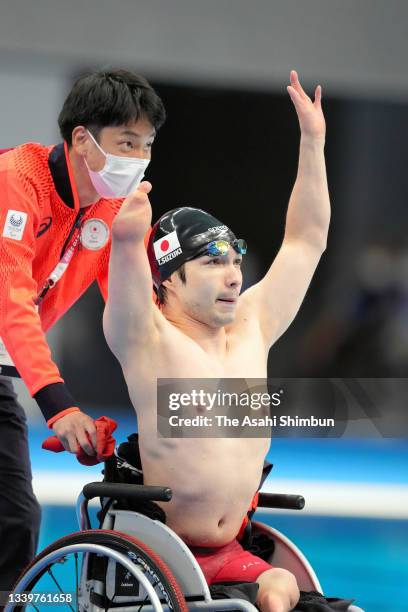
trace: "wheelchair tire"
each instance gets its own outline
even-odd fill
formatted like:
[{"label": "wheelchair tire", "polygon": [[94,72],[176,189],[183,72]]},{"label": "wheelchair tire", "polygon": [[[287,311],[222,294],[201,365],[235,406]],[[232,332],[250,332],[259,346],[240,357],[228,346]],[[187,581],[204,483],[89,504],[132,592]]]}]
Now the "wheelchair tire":
[{"label": "wheelchair tire", "polygon": [[[97,544],[116,551],[123,554],[132,553],[138,556],[142,561],[145,572],[149,573],[153,572],[160,582],[159,587],[163,599],[168,602],[174,612],[188,612],[188,607],[180,587],[170,569],[158,555],[141,541],[128,534],[115,531],[98,529],[78,532],[65,536],[51,544],[37,555],[20,576],[15,586],[17,586],[27,573],[34,570],[35,566],[45,557],[49,554],[67,546],[85,544]],[[24,590],[26,592],[35,591],[36,584],[48,570],[49,565],[39,570],[32,578]],[[14,604],[13,611],[24,611],[24,606]]]}]

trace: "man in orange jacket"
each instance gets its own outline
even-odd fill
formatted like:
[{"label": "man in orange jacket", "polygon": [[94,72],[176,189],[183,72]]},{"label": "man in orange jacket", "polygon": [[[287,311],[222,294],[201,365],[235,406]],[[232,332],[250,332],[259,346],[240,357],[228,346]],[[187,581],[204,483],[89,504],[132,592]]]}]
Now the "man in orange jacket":
[{"label": "man in orange jacket", "polygon": [[59,117],[59,126],[64,143],[53,147],[28,142],[0,156],[0,530],[0,591],[10,590],[19,573],[32,557],[36,549],[40,520],[40,509],[32,490],[25,415],[17,400],[9,377],[20,375],[38,404],[48,424],[68,451],[75,453],[81,448],[89,455],[94,455],[97,447],[94,421],[80,409],[68,390],[53,360],[44,334],[79,298],[96,279],[106,300],[111,224],[124,198],[139,185],[149,162],[153,140],[165,117],[164,107],[159,97],[145,79],[127,70],[96,72],[81,78],[75,83],[64,104]]}]

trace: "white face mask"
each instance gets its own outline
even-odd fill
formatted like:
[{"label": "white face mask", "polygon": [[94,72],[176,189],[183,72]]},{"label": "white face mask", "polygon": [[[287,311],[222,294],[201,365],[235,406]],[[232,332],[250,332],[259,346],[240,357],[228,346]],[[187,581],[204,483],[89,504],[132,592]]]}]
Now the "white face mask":
[{"label": "white face mask", "polygon": [[103,197],[110,198],[126,197],[137,188],[144,176],[144,172],[151,160],[131,157],[124,157],[111,154],[104,151],[96,141],[92,134],[86,130],[97,147],[106,158],[105,164],[102,170],[98,171],[92,171],[85,160],[86,165],[93,185],[98,194]]}]

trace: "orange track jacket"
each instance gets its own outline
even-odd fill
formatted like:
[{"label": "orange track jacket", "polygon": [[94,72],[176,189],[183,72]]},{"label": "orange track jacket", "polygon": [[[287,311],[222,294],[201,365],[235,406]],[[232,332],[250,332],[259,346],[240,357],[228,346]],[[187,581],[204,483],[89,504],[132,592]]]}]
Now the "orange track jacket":
[{"label": "orange track jacket", "polygon": [[[0,335],[16,369],[10,366],[2,366],[0,373],[6,375],[19,374],[25,382],[31,395],[35,397],[46,420],[75,404],[52,358],[44,333],[73,305],[96,279],[105,300],[107,295],[107,277],[110,246],[110,228],[123,200],[101,199],[91,206],[80,209],[66,145],[48,146],[28,142],[0,156]],[[97,219],[105,223],[97,223],[99,228],[109,228],[109,239],[105,245],[87,248],[84,241],[80,242],[65,273],[57,284],[49,290],[37,309],[34,301],[49,275],[58,263],[62,253],[70,242],[70,236],[79,214],[83,214],[82,225],[89,219]]]}]

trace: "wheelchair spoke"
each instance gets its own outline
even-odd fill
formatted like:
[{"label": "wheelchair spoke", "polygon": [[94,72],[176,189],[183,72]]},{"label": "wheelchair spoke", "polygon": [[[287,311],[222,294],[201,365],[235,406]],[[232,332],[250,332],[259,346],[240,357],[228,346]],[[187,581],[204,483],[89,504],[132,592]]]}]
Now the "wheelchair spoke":
[{"label": "wheelchair spoke", "polygon": [[[163,561],[138,539],[128,535],[108,530],[90,530],[69,535],[50,545],[37,556],[32,564],[21,577],[21,585],[30,593],[36,595],[42,593],[42,599],[35,599],[31,603],[31,609],[40,612],[42,606],[34,606],[40,601],[60,604],[71,612],[78,612],[94,606],[108,606],[122,594],[117,577],[133,576],[129,584],[123,584],[133,588],[125,593],[131,600],[132,610],[141,612],[144,607],[152,605],[155,610],[160,610],[160,599],[164,599],[175,612],[188,612],[183,594],[172,573]],[[110,595],[110,589],[114,590],[114,596]],[[112,600],[107,599],[107,590]],[[20,606],[18,610],[23,610],[26,606]],[[74,604],[72,596],[77,598]]]},{"label": "wheelchair spoke", "polygon": [[[56,585],[60,593],[60,594],[64,594],[64,592],[59,583],[55,577],[51,569],[51,567],[49,567],[47,572],[50,576]],[[68,607],[73,611],[71,612],[75,612],[74,608],[67,602]],[[78,596],[77,599],[78,601]]]},{"label": "wheelchair spoke", "polygon": [[78,567],[78,553],[75,553],[75,565],[76,585],[76,608],[77,612],[79,612],[79,586]]},{"label": "wheelchair spoke", "polygon": [[138,612],[140,612],[144,605],[146,605],[146,604],[149,600],[149,599],[147,596],[142,602],[140,606],[137,611]]}]

